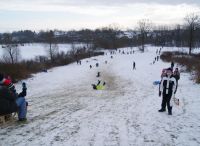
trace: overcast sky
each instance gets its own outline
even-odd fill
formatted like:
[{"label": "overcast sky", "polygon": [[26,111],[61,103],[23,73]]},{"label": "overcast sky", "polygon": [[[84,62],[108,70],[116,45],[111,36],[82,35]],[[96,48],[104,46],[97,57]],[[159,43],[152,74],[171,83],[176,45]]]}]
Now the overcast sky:
[{"label": "overcast sky", "polygon": [[183,23],[183,18],[189,13],[196,12],[200,13],[200,0],[0,0],[0,32],[4,32],[16,30],[27,29],[35,30],[37,31],[43,29],[45,30],[50,29],[59,29],[63,30],[76,29],[86,28],[93,29],[109,25],[110,24],[117,24],[123,28],[134,28],[137,24],[138,20],[143,19],[149,19],[155,24],[174,24]]}]

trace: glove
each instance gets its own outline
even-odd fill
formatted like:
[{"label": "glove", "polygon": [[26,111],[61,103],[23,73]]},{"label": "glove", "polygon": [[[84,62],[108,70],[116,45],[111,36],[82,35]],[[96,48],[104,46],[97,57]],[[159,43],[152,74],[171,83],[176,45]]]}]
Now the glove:
[{"label": "glove", "polygon": [[23,81],[22,86],[23,90],[26,90],[27,89],[25,81],[24,83]]},{"label": "glove", "polygon": [[161,95],[161,91],[159,91],[159,98]]}]

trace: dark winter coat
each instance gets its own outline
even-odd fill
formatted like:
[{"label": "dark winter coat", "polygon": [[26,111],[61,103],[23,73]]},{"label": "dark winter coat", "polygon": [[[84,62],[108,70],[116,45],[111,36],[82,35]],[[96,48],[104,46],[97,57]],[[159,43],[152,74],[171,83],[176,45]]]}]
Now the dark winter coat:
[{"label": "dark winter coat", "polygon": [[161,80],[160,90],[163,94],[164,95],[170,95],[170,96],[174,94],[176,89],[176,79],[172,76],[170,77],[163,77],[162,82]]},{"label": "dark winter coat", "polygon": [[180,78],[180,73],[179,72],[175,72],[174,75],[173,75],[177,82]]},{"label": "dark winter coat", "polygon": [[17,98],[8,88],[4,86],[0,86],[0,115],[9,114],[13,112],[16,112],[18,108],[16,102],[16,98]]}]

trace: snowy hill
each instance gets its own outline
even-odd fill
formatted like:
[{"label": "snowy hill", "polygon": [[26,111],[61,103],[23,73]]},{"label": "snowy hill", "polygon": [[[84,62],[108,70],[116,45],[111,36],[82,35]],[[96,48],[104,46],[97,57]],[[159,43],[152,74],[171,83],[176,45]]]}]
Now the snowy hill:
[{"label": "snowy hill", "polygon": [[[200,145],[200,97],[200,86],[195,84],[191,81],[189,73],[181,73],[181,77],[176,97],[180,99],[180,106],[174,105],[173,110],[173,115],[169,116],[167,112],[163,113],[159,113],[161,102],[161,97],[158,97],[158,87],[151,84],[156,80],[160,80],[160,74],[162,69],[170,66],[170,64],[161,61],[157,62],[153,65],[151,64],[156,55],[156,51],[157,47],[148,47],[147,51],[143,54],[136,50],[134,54],[127,54],[123,55],[119,53],[115,54],[112,60],[109,54],[93,58],[82,60],[82,65],[73,64],[66,66],[54,68],[47,73],[42,73],[36,74],[33,78],[26,80],[28,87],[28,94],[27,99],[30,105],[28,108],[28,124],[20,124],[16,123],[7,125],[0,130],[0,146],[23,146],[27,145],[36,146],[42,145],[67,146],[167,146],[196,146]],[[101,72],[100,80],[106,82],[106,89],[99,91],[93,90],[91,84],[96,83],[98,79],[96,75],[98,71]],[[136,63],[136,70],[131,69],[134,60]],[[123,48],[124,52],[129,52],[130,48]],[[98,61],[99,67],[94,66]],[[92,70],[88,66],[93,65]],[[17,84],[17,90],[21,86]],[[106,65],[105,61],[109,62]]]}]

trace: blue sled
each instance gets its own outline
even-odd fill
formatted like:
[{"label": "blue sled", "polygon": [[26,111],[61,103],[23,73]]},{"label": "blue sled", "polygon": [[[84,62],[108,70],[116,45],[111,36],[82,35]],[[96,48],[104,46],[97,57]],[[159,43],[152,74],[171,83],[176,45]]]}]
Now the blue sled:
[{"label": "blue sled", "polygon": [[154,80],[153,85],[159,85],[160,83],[160,81],[155,81]]}]

